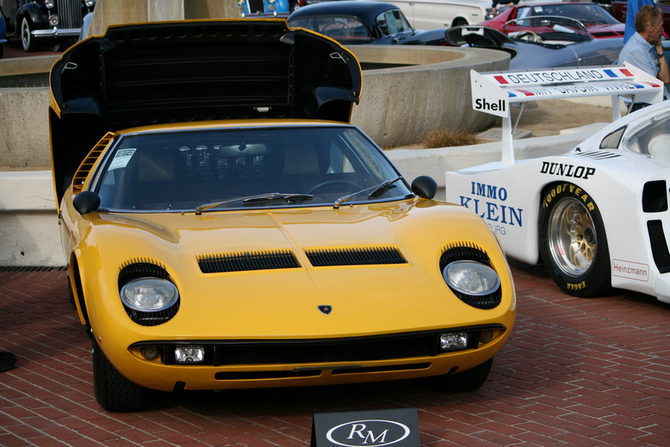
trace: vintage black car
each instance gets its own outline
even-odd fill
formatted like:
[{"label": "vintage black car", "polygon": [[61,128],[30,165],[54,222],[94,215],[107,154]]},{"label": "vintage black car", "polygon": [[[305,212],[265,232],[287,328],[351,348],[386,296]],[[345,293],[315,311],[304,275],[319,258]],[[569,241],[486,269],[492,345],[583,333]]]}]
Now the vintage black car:
[{"label": "vintage black car", "polygon": [[446,45],[445,29],[421,30],[414,29],[398,7],[390,3],[374,1],[337,1],[312,4],[301,8],[291,14],[288,18],[288,26],[308,29],[322,34],[335,40],[344,45],[355,44],[383,44]]},{"label": "vintage black car", "polygon": [[0,9],[0,58],[2,58],[4,54],[4,46],[6,42],[6,22],[4,14],[1,8]]},{"label": "vintage black car", "polygon": [[57,44],[66,39],[76,40],[81,32],[83,17],[93,11],[97,0],[16,0],[15,11],[6,10],[8,16],[14,18],[10,23],[10,38],[20,39],[24,52],[35,51],[40,45],[49,44]]}]

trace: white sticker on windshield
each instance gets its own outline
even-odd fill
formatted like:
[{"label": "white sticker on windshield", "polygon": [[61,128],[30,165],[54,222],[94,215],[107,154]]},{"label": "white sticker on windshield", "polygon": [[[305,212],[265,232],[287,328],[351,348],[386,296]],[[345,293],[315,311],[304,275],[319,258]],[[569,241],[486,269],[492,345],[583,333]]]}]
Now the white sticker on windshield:
[{"label": "white sticker on windshield", "polygon": [[129,148],[127,149],[123,149],[117,151],[113,160],[109,168],[110,171],[121,168],[125,168],[134,154],[137,148]]}]

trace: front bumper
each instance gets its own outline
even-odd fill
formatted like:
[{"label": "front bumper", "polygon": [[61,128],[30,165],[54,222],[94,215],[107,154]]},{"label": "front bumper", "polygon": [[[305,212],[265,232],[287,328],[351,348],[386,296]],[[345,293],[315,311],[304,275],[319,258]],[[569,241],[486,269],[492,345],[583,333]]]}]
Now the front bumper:
[{"label": "front bumper", "polygon": [[[500,324],[494,324],[414,333],[332,340],[292,340],[168,341],[149,341],[134,343],[117,361],[117,369],[130,380],[144,387],[166,391],[178,389],[202,390],[221,389],[327,385],[417,378],[457,373],[479,365],[494,356],[502,348],[512,329]],[[174,348],[204,346],[206,353],[201,364],[179,364],[175,359]],[[452,352],[439,347],[439,334],[464,332],[469,334],[467,346]],[[146,359],[141,351],[148,347],[159,351],[158,357],[152,360]]]},{"label": "front bumper", "polygon": [[49,29],[44,29],[32,30],[31,33],[32,36],[37,38],[52,37],[78,37],[81,33],[81,28],[62,28],[54,27]]}]

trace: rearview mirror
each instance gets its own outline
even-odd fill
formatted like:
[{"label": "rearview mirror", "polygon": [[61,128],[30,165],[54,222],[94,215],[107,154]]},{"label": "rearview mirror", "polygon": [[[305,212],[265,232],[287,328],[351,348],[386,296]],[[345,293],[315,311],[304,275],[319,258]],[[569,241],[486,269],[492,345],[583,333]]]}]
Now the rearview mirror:
[{"label": "rearview mirror", "polygon": [[73,205],[77,212],[83,215],[91,212],[97,210],[100,204],[100,197],[95,193],[91,191],[83,191],[73,198]]},{"label": "rearview mirror", "polygon": [[413,181],[411,185],[412,191],[420,197],[422,198],[431,199],[434,197],[437,191],[437,183],[432,177],[426,176],[420,176]]}]

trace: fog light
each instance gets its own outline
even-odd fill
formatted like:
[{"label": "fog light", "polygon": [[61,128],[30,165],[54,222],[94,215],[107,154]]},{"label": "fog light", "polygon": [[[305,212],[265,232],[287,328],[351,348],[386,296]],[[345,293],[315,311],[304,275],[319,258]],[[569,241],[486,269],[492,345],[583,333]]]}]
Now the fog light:
[{"label": "fog light", "polygon": [[494,337],[495,333],[493,330],[483,330],[480,335],[480,342],[483,343],[487,343],[491,341]]},{"label": "fog light", "polygon": [[157,347],[153,346],[149,346],[147,347],[142,347],[141,352],[142,354],[145,359],[150,361],[154,360],[160,356],[160,351]]},{"label": "fog light", "polygon": [[47,9],[53,9],[55,5],[55,0],[46,0],[44,4]]},{"label": "fog light", "polygon": [[55,27],[56,26],[59,24],[59,20],[58,16],[54,15],[53,15],[49,17],[49,23],[50,25]]},{"label": "fog light", "polygon": [[468,345],[468,334],[464,332],[457,332],[459,333],[442,334],[439,339],[440,345],[441,350],[446,351],[450,351],[466,349]]},{"label": "fog light", "polygon": [[204,361],[205,351],[203,347],[195,346],[179,346],[175,348],[175,362],[185,364],[201,363]]}]

